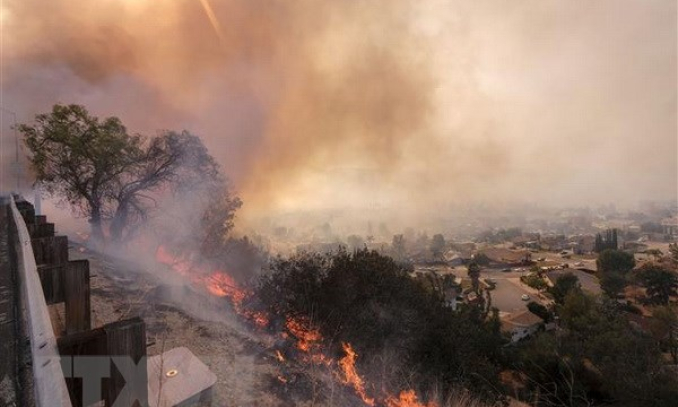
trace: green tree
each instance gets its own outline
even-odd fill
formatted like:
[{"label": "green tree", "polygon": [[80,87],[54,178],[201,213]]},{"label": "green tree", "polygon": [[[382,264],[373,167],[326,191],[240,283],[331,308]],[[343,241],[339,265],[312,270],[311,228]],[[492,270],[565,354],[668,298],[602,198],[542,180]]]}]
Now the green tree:
[{"label": "green tree", "polygon": [[111,190],[119,174],[129,171],[142,157],[142,142],[139,136],[130,136],[119,119],[112,117],[100,120],[90,115],[84,107],[75,105],[64,106],[55,104],[51,113],[36,116],[34,125],[20,124],[17,129],[24,135],[24,140],[32,155],[30,159],[37,181],[45,191],[64,199],[81,214],[89,217],[93,238],[98,239],[103,238],[102,222],[107,213],[107,206],[115,198]]},{"label": "green tree", "polygon": [[599,253],[605,250],[618,250],[618,234],[617,229],[607,229],[605,232],[605,238],[600,233],[596,234],[594,249],[595,252]]},{"label": "green tree", "polygon": [[602,273],[615,272],[625,275],[635,267],[635,260],[633,254],[618,250],[612,249],[606,249],[599,254],[597,261],[597,265],[598,271]]},{"label": "green tree", "polygon": [[36,175],[36,180],[47,192],[68,202],[79,215],[88,217],[94,239],[103,240],[103,223],[110,220],[110,231],[112,239],[117,241],[134,232],[137,227],[148,219],[150,210],[155,207],[159,196],[168,193],[226,197],[228,206],[220,208],[230,211],[225,216],[224,225],[228,226],[233,212],[240,204],[240,200],[231,197],[227,181],[219,172],[219,167],[198,138],[186,132],[179,133],[166,131],[153,138],[129,135],[119,118],[111,117],[102,120],[92,115],[81,105],[56,105],[50,113],[36,115],[34,125],[22,124],[18,127],[31,154],[30,161]]},{"label": "green tree", "polygon": [[617,229],[613,229],[612,232],[611,248],[615,250],[618,249],[618,234]]},{"label": "green tree", "polygon": [[627,284],[627,280],[625,276],[618,272],[605,272],[600,279],[601,288],[606,295],[611,298],[617,298],[623,291]]},{"label": "green tree", "polygon": [[570,273],[566,273],[557,278],[554,284],[555,285],[548,290],[553,295],[555,302],[559,304],[563,304],[567,295],[572,291],[581,291],[581,287],[578,278],[574,274]]},{"label": "green tree", "polygon": [[560,307],[558,307],[558,314],[564,326],[581,334],[587,334],[598,328],[602,315],[597,312],[597,307],[595,299],[591,296],[578,289],[569,289],[563,299]]},{"label": "green tree", "polygon": [[547,283],[537,274],[532,274],[527,276],[521,277],[521,281],[527,285],[531,287],[540,291],[547,289],[548,287]]},{"label": "green tree", "polygon": [[640,284],[645,287],[649,302],[656,304],[668,305],[670,297],[678,295],[678,276],[674,273],[665,269],[657,264],[647,263],[638,270],[636,277]]},{"label": "green tree", "polygon": [[550,322],[552,318],[551,314],[547,308],[543,305],[533,301],[531,301],[526,305],[529,311],[543,319],[546,322]]},{"label": "green tree", "polygon": [[678,337],[676,333],[678,330],[678,317],[677,310],[669,306],[659,306],[654,309],[652,313],[654,320],[654,322],[651,327],[653,334],[670,353],[674,364],[678,364]]},{"label": "green tree", "polygon": [[602,237],[600,233],[598,233],[597,235],[596,233],[595,241],[594,250],[596,253],[600,253],[603,249],[604,251],[604,243]]},{"label": "green tree", "polygon": [[630,327],[628,322],[613,302],[601,301],[579,290],[571,290],[557,309],[563,328],[555,333],[544,333],[535,340],[527,343],[522,351],[522,365],[525,372],[534,382],[540,401],[539,405],[578,406],[605,404],[639,407],[643,406],[673,406],[678,395],[678,384],[675,378],[665,370],[657,342]]}]

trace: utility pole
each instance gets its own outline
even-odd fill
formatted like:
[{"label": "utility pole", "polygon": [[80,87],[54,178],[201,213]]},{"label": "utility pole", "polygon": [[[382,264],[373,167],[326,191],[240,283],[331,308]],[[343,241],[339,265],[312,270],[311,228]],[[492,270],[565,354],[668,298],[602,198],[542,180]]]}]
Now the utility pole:
[{"label": "utility pole", "polygon": [[15,112],[0,106],[0,110],[4,112],[12,115],[14,125],[12,126],[15,138],[15,158],[14,167],[16,179],[16,192],[18,193],[20,188],[20,184],[21,168],[19,161],[19,140],[17,131],[16,126],[17,128],[17,116]]}]

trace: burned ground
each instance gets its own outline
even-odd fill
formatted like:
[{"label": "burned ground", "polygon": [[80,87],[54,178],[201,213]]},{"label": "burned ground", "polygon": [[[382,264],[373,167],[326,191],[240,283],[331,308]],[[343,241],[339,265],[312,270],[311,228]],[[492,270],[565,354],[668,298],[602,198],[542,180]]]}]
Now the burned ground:
[{"label": "burned ground", "polygon": [[[82,258],[90,260],[92,315],[93,325],[97,326],[138,315],[145,321],[149,357],[176,347],[186,346],[218,376],[213,395],[213,405],[226,406],[243,406],[351,405],[358,402],[357,398],[334,380],[335,374],[327,367],[317,366],[298,360],[294,341],[284,340],[249,325],[235,314],[230,299],[210,295],[199,287],[195,287],[171,270],[160,267],[152,272],[132,262],[102,255],[77,244],[71,244],[71,258]],[[63,319],[63,308],[55,307],[52,311],[57,327]],[[285,355],[283,360],[276,358],[276,350]]]}]

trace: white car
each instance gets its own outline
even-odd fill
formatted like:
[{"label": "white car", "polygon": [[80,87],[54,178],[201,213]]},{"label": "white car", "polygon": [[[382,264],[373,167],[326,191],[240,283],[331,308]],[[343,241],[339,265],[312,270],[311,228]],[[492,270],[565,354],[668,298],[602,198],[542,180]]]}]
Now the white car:
[{"label": "white car", "polygon": [[523,294],[521,297],[521,298],[523,301],[527,301],[530,300],[530,296],[527,294]]}]

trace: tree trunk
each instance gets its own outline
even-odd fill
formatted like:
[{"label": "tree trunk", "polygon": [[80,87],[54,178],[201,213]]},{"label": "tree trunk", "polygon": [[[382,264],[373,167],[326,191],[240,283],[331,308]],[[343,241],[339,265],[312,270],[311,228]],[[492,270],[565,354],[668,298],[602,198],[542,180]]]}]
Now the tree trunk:
[{"label": "tree trunk", "polygon": [[91,211],[91,215],[89,220],[91,231],[91,237],[94,242],[99,243],[104,241],[104,237],[102,225],[102,218],[100,208],[94,206]]},{"label": "tree trunk", "polygon": [[110,228],[111,240],[116,243],[120,242],[122,238],[123,230],[127,223],[128,213],[126,204],[121,203],[118,207],[115,213],[111,222]]}]

